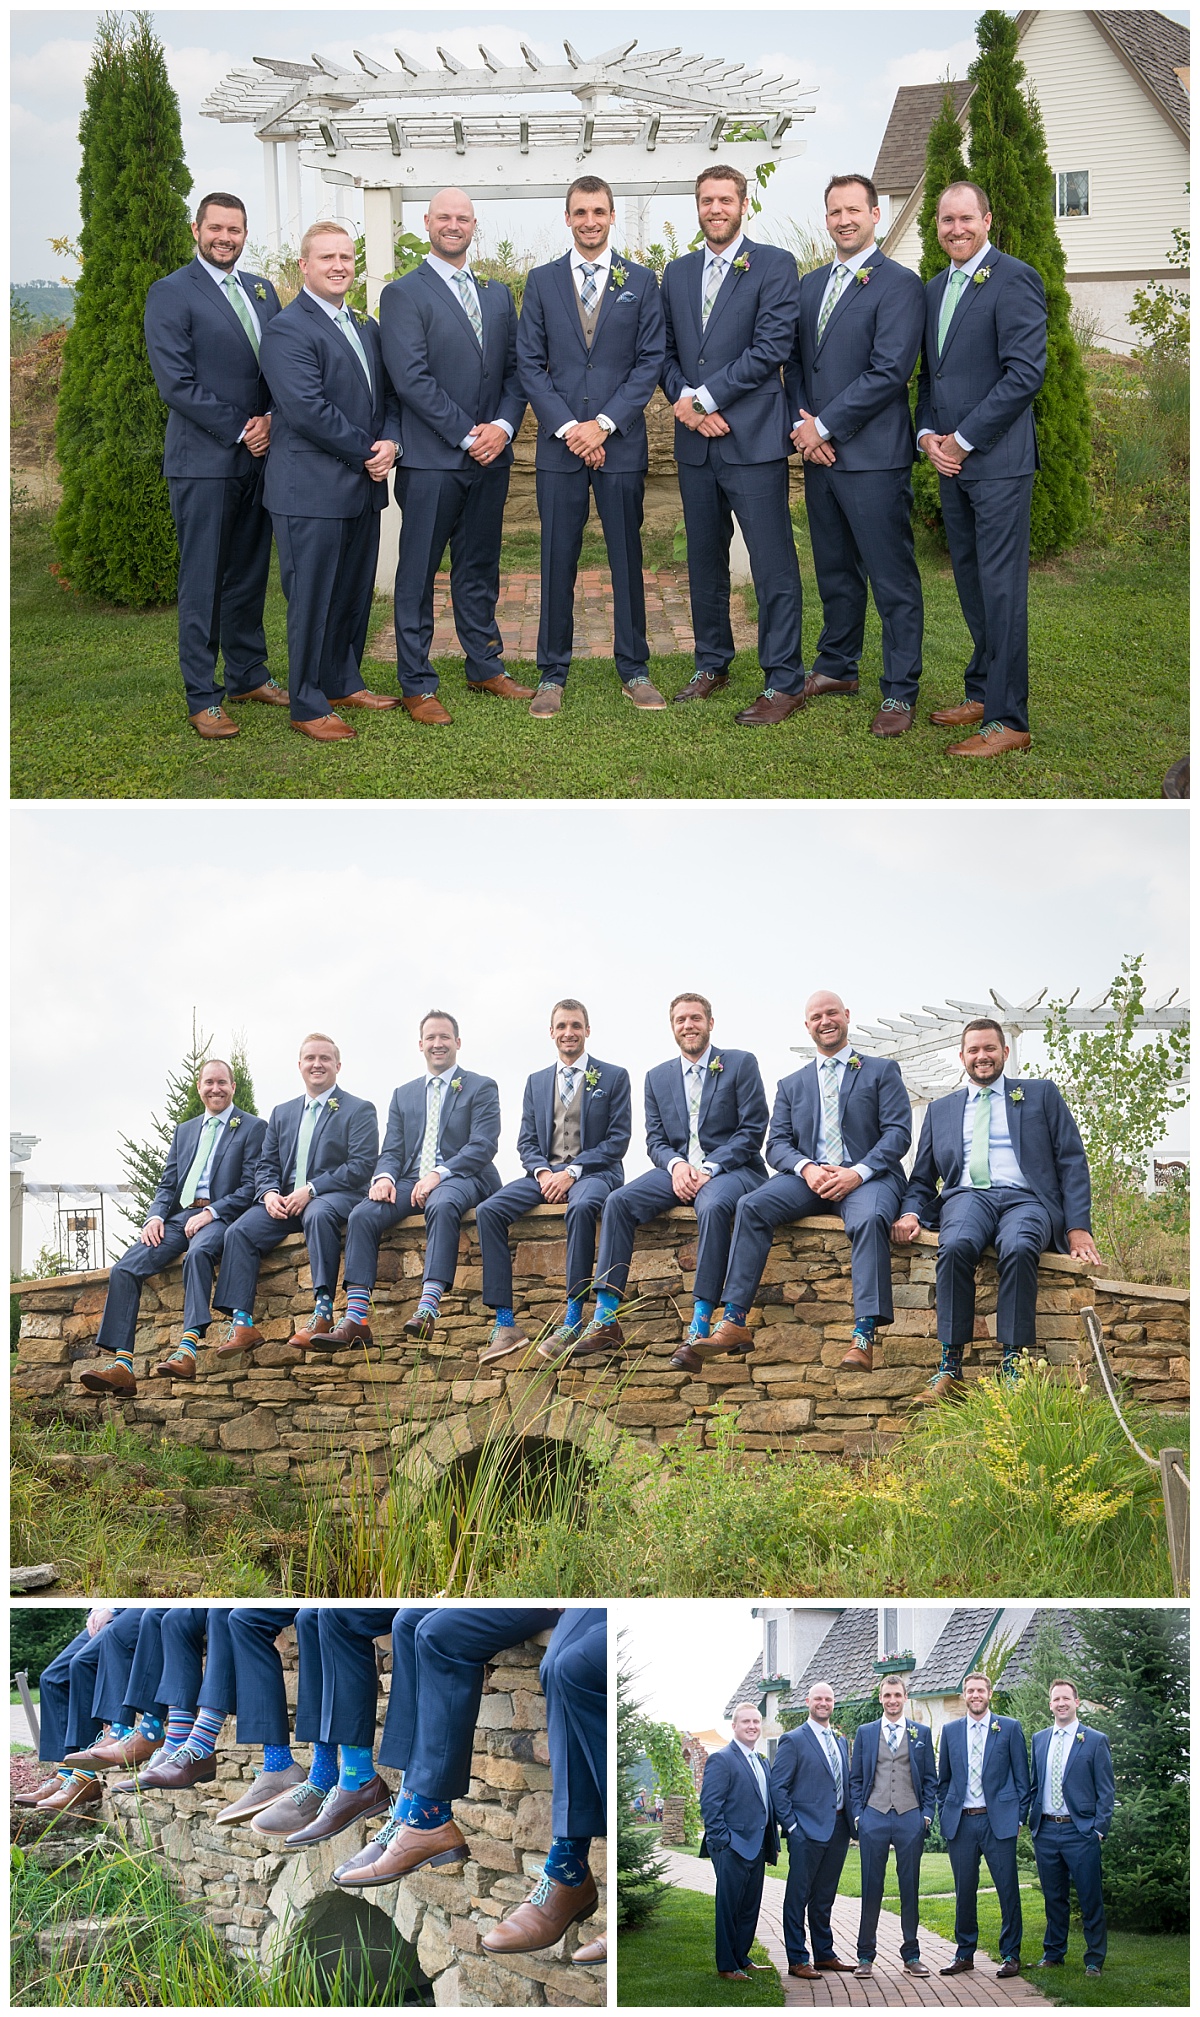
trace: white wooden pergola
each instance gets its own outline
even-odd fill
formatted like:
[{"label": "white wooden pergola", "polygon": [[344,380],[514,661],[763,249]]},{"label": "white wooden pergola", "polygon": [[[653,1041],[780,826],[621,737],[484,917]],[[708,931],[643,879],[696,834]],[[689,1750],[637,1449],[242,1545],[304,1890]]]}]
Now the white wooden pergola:
[{"label": "white wooden pergola", "polygon": [[751,182],[759,165],[799,156],[806,145],[794,129],[813,112],[812,90],[787,77],[673,47],[641,52],[635,39],[586,58],[567,40],[564,61],[550,60],[522,41],[523,63],[510,63],[480,44],[478,68],[439,48],[441,68],[429,68],[397,47],[395,70],[356,50],[357,71],[316,53],[309,64],[259,56],[253,69],[234,69],[202,103],[201,113],[225,123],[251,123],[264,149],[269,249],[299,242],[303,227],[300,169],[312,168],[332,189],[337,215],[350,189],[362,191],[369,309],[373,309],[393,263],[393,245],[408,203],[425,203],[441,186],[461,186],[474,201],[562,198],[573,177],[594,170],[626,201],[626,243],[641,245],[650,198],[691,194],[697,174],[718,155],[736,160]]}]

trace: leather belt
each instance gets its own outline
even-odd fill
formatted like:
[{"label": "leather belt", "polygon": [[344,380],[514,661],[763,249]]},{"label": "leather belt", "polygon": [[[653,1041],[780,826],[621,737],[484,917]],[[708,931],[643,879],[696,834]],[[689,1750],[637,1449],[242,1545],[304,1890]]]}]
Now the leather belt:
[{"label": "leather belt", "polygon": [[1073,1824],[1073,1818],[1068,1814],[1063,1815],[1049,1814],[1043,1814],[1043,1819],[1061,1825]]},{"label": "leather belt", "polygon": [[981,1806],[965,1807],[961,1810],[964,1815],[986,1815],[987,1811],[986,1805]]}]

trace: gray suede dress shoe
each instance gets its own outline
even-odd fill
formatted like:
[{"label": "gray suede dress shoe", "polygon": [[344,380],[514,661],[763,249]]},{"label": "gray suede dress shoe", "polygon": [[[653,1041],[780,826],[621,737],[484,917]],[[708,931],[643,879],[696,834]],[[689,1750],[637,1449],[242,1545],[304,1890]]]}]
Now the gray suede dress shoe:
[{"label": "gray suede dress shoe", "polygon": [[316,1787],[306,1779],[281,1795],[268,1806],[258,1811],[249,1821],[252,1832],[281,1840],[315,1820],[321,1811],[326,1798],[326,1790]]},{"label": "gray suede dress shoe", "polygon": [[301,1764],[295,1763],[281,1771],[258,1773],[252,1784],[232,1803],[216,1815],[216,1825],[235,1825],[251,1819],[268,1808],[282,1795],[307,1781],[307,1772]]}]

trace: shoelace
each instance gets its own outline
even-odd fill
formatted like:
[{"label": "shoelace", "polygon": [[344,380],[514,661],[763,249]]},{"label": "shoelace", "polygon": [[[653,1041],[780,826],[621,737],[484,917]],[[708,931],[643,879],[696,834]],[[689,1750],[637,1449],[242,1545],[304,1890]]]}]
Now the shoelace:
[{"label": "shoelace", "polygon": [[558,684],[555,682],[543,680],[538,683],[537,693],[547,692]]},{"label": "shoelace", "polygon": [[649,675],[636,675],[631,677],[624,682],[626,686],[633,686],[643,684],[650,684]]},{"label": "shoelace", "polygon": [[389,1818],[374,1840],[375,1844],[385,1847],[391,1842],[402,1825],[398,1817],[393,1813]]},{"label": "shoelace", "polygon": [[221,715],[222,709],[220,705],[213,705],[206,708],[206,713],[210,716],[216,718]]},{"label": "shoelace", "polygon": [[881,711],[909,711],[908,704],[893,698],[885,698],[881,704]]},{"label": "shoelace", "polygon": [[[289,1796],[298,1808],[303,1803],[310,1793],[319,1793],[320,1789],[314,1785],[309,1780],[305,1780],[293,1789]],[[329,1795],[325,1793],[322,1797],[322,1807]],[[330,1790],[336,1792],[336,1787]]]},{"label": "shoelace", "polygon": [[536,1907],[541,1907],[545,1905],[549,1897],[553,1881],[548,1873],[544,1872],[526,1902]]},{"label": "shoelace", "polygon": [[977,732],[981,740],[1002,733],[1003,724],[996,722],[982,724]]}]

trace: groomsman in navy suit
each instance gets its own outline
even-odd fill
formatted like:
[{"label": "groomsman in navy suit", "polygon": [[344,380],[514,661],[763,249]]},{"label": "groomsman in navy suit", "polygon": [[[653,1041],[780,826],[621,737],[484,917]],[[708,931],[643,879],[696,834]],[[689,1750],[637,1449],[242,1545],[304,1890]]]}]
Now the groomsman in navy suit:
[{"label": "groomsman in navy suit", "polygon": [[707,698],[727,685],[734,644],[730,620],[729,554],[735,513],[747,546],[759,610],[758,658],[767,689],[734,719],[744,725],[776,725],[804,704],[805,677],[801,651],[801,586],[788,498],[788,460],[794,451],[782,374],[793,350],[799,311],[799,284],[794,258],[782,248],[751,240],[743,230],[749,204],[745,175],[732,166],[713,164],[696,181],[696,202],[705,246],[668,263],[662,285],[668,350],[661,384],[676,414],[675,449],[688,545],[689,586],[696,655],[696,675],[675,697],[679,702]]},{"label": "groomsman in navy suit", "polygon": [[912,728],[921,666],[924,603],[911,523],[914,438],[907,389],[919,352],[926,311],[919,276],[885,256],[874,241],[880,213],[875,186],[866,176],[833,176],[825,191],[826,228],[837,249],[837,259],[801,279],[798,342],[786,379],[795,445],[805,456],[805,505],[824,618],[817,658],[805,686],[806,697],[857,693],[869,581],[881,619],[883,638],[882,704],[871,726],[875,736],[895,736]]},{"label": "groomsman in navy suit", "polygon": [[377,1274],[379,1243],[384,1232],[415,1213],[423,1213],[428,1236],[422,1289],[417,1309],[403,1328],[419,1344],[433,1340],[441,1298],[453,1282],[457,1267],[460,1228],[463,1215],[500,1187],[494,1160],[501,1127],[498,1087],[493,1079],[457,1068],[460,1039],[458,1021],[446,1012],[432,1011],[421,1019],[418,1046],[425,1060],[425,1074],[393,1091],[385,1136],[368,1194],[350,1213],[345,1252],[346,1313],[328,1337],[314,1336],[306,1341],[309,1348],[330,1351],[373,1340],[366,1318]]},{"label": "groomsman in navy suit", "polygon": [[952,264],[925,287],[925,330],[916,408],[917,445],[938,470],[943,519],[959,598],[974,648],[965,673],[965,701],[930,716],[938,726],[979,728],[976,733],[948,748],[947,754],[986,758],[1030,747],[1028,711],[1028,577],[1032,495],[1038,456],[1032,407],[1046,375],[1047,313],[1043,280],[1034,268],[998,250],[989,240],[991,213],[988,197],[978,184],[952,183],[938,200],[938,240]]},{"label": "groomsman in navy suit", "polygon": [[709,1338],[713,1311],[726,1270],[735,1208],[741,1198],[764,1182],[767,1172],[760,1151],[767,1118],[767,1101],[757,1061],[751,1053],[712,1045],[713,1011],[708,999],[687,991],[671,1001],[670,1024],[680,1055],[648,1072],[645,1087],[647,1151],[655,1168],[612,1192],[604,1206],[596,1275],[597,1300],[593,1319],[573,1349],[572,1357],[585,1358],[621,1348],[625,1340],[616,1315],[625,1290],[637,1227],[680,1205],[694,1208],[698,1230],[693,1316],[687,1343]]},{"label": "groomsman in navy suit", "polygon": [[324,1033],[312,1033],[302,1041],[298,1063],[306,1094],[273,1108],[255,1175],[256,1200],[226,1240],[219,1283],[220,1307],[231,1319],[229,1339],[216,1348],[219,1355],[238,1354],[267,1342],[253,1322],[253,1308],[261,1259],[292,1233],[303,1230],[307,1245],[314,1292],[314,1318],[291,1342],[305,1349],[314,1337],[332,1330],[332,1301],[337,1282],[343,1230],[354,1205],[365,1195],[378,1148],[377,1116],[374,1104],[345,1092],[337,1083],[341,1052]]},{"label": "groomsman in navy suit", "polygon": [[353,737],[355,732],[333,708],[380,709],[395,707],[397,697],[374,694],[361,676],[378,552],[380,515],[387,502],[387,477],[395,462],[400,442],[400,411],[384,366],[378,325],[354,315],[344,301],[355,276],[354,243],[343,225],[324,221],[308,227],[300,246],[301,292],[275,320],[263,340],[262,367],[272,392],[274,420],[264,497],[273,522],[287,609],[290,705],[293,729],[320,743]]},{"label": "groomsman in navy suit", "polygon": [[1039,1877],[1047,1907],[1044,1952],[1038,1968],[1060,1967],[1065,1960],[1070,1927],[1070,1889],[1074,1885],[1085,1937],[1085,1975],[1099,1978],[1107,1951],[1107,1932],[1102,1890],[1102,1844],[1110,1829],[1115,1805],[1115,1782],[1108,1737],[1078,1722],[1079,1693],[1073,1681],[1055,1679],[1048,1692],[1054,1727],[1034,1733],[1032,1744],[1032,1779],[1029,1817]]},{"label": "groomsman in navy suit", "polygon": [[745,1980],[766,1965],[751,1961],[767,1861],[774,1865],[778,1859],[778,1829],[774,1812],[768,1761],[756,1748],[762,1725],[762,1717],[755,1704],[741,1703],[732,1717],[733,1736],[726,1749],[711,1754],[706,1763],[699,1797],[705,1829],[699,1854],[712,1860],[716,1881],[715,1922],[716,1967],[722,1979]]},{"label": "groomsman in navy suit", "polygon": [[[224,700],[285,704],[286,696],[267,674],[263,614],[270,562],[271,522],[263,501],[263,476],[271,429],[270,395],[258,364],[262,335],[281,305],[269,279],[237,268],[247,237],[246,207],[236,195],[218,191],[203,197],[191,228],[198,250],[192,262],[151,284],[145,303],[144,331],[150,365],[160,394],[169,408],[163,464],[179,546],[178,607],[179,657],[190,721],[205,740],[237,735],[238,727],[225,711]],[[223,653],[228,689],[216,680],[217,652]]]},{"label": "groomsman in navy suit", "polygon": [[[857,1054],[849,1041],[850,1014],[836,993],[821,990],[806,1003],[805,1023],[820,1056],[779,1083],[765,1155],[775,1173],[762,1188],[743,1197],[737,1208],[728,1270],[722,1294],[726,1313],[708,1348],[748,1355],[754,1345],[746,1320],[768,1258],[774,1228],[820,1212],[840,1214],[850,1241],[855,1341],[850,1362],[870,1371],[876,1324],[893,1320],[890,1236],[904,1186],[903,1158],[911,1143],[911,1107],[897,1063]],[[685,1346],[672,1362],[697,1371],[703,1359]]]},{"label": "groomsman in navy suit", "polygon": [[[845,1739],[832,1728],[835,1694],[828,1682],[815,1682],[807,1693],[808,1720],[780,1737],[771,1769],[771,1793],[775,1814],[787,1839],[789,1862],[783,1912],[784,1933],[790,1976],[819,1980],[822,1972],[853,1972],[854,1964],[840,1960],[834,1950],[830,1917],[851,1839],[849,1812],[850,1755]],[[811,1959],[805,1936],[806,1914],[812,1945]]]},{"label": "groomsman in navy suit", "polygon": [[907,1685],[900,1676],[886,1676],[879,1689],[883,1717],[860,1727],[855,1736],[850,1775],[852,1827],[858,1835],[861,1863],[861,1899],[856,1976],[868,1978],[872,1975],[889,1848],[895,1850],[902,1936],[900,1952],[906,1974],[922,1976],[930,1973],[919,1952],[919,1872],[924,1843],[935,1813],[936,1767],[931,1731],[908,1716]]},{"label": "groomsman in navy suit", "polygon": [[939,1971],[949,1976],[973,1970],[978,1938],[977,1898],[981,1858],[985,1863],[996,1887],[1002,1917],[999,1941],[1001,1963],[997,1976],[1005,1978],[1018,1975],[1023,1927],[1016,1850],[1019,1827],[1028,1815],[1030,1791],[1029,1761],[1023,1729],[1015,1719],[991,1713],[991,1680],[977,1672],[963,1682],[966,1716],[946,1723],[941,1734],[937,1788],[941,1828],[947,1843],[955,1885],[955,1960]]},{"label": "groomsman in navy suit", "polygon": [[600,1212],[609,1193],[624,1181],[623,1159],[631,1136],[631,1092],[628,1071],[588,1054],[590,1027],[585,1006],[569,997],[554,1004],[549,1031],[557,1052],[557,1063],[529,1076],[525,1089],[518,1153],[526,1174],[477,1205],[476,1220],[483,1265],[483,1302],[495,1312],[495,1329],[479,1360],[488,1365],[529,1345],[528,1335],[516,1325],[513,1307],[513,1268],[507,1232],[513,1221],[542,1204],[566,1204],[566,1309],[563,1324],[537,1350],[550,1359],[566,1353],[580,1335],[583,1300],[592,1277]]},{"label": "groomsman in navy suit", "polygon": [[615,661],[625,696],[638,707],[661,708],[665,703],[649,680],[641,532],[648,445],[644,413],[660,378],[665,346],[662,304],[654,273],[615,253],[610,242],[616,211],[609,185],[593,174],[572,181],[566,197],[566,222],[574,243],[569,253],[527,275],[517,339],[518,368],[523,389],[537,418],[536,485],[541,531],[541,610],[537,649],[539,685],[529,713],[546,718],[560,709],[573,648],[573,599],[579,557],[593,489],[604,534],[613,587]]},{"label": "groomsman in navy suit", "polygon": [[1038,1261],[1050,1249],[1096,1265],[1100,1262],[1090,1229],[1091,1197],[1088,1164],[1079,1129],[1056,1084],[1043,1078],[1006,1079],[1003,1069],[1009,1054],[1001,1024],[983,1017],[965,1026],[960,1057],[969,1085],[929,1104],[894,1239],[911,1243],[923,1226],[938,1231],[937,1316],[942,1362],[920,1402],[933,1403],[961,1395],[963,1352],[974,1335],[976,1266],[987,1246],[995,1247],[998,1269],[997,1336],[1003,1347],[1003,1374],[1014,1378],[1022,1352],[1035,1346]]},{"label": "groomsman in navy suit", "polygon": [[421,264],[383,289],[378,313],[384,363],[400,404],[402,456],[395,473],[396,498],[403,511],[393,609],[402,704],[415,722],[447,726],[452,718],[438,698],[438,677],[429,655],[433,632],[433,598],[438,566],[449,541],[454,619],[471,690],[504,699],[531,699],[532,690],[516,684],[505,672],[496,618],[503,519],[513,455],[511,443],[526,411],[516,364],[517,316],[511,293],[501,281],[479,279],[467,265],[476,223],[474,207],[464,192],[450,187],[434,194],[424,220],[431,248]]},{"label": "groomsman in navy suit", "polygon": [[205,1111],[177,1126],[152,1206],[138,1239],[111,1268],[108,1293],[96,1342],[99,1350],[113,1353],[111,1365],[81,1371],[80,1384],[89,1392],[127,1397],[138,1392],[131,1366],[142,1284],[183,1255],[184,1330],[178,1347],[153,1369],[160,1376],[191,1380],[195,1377],[197,1347],[212,1319],[211,1300],[214,1273],[230,1226],[254,1203],[254,1170],[266,1131],[265,1121],[235,1106],[233,1069],[222,1060],[210,1059],[202,1066],[195,1085]]}]

